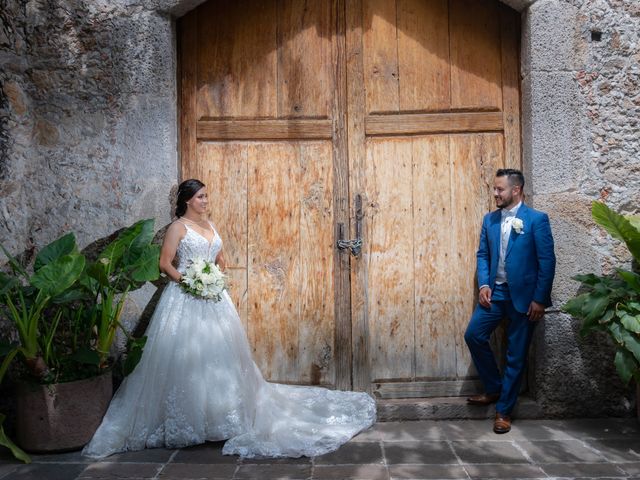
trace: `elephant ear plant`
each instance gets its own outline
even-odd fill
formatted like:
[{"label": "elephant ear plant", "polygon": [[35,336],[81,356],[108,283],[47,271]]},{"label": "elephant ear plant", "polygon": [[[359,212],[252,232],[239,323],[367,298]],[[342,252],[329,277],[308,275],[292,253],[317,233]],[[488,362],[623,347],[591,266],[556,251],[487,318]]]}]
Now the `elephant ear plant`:
[{"label": "elephant ear plant", "polygon": [[[584,291],[569,301],[561,308],[574,317],[582,320],[581,335],[585,336],[594,331],[605,331],[613,340],[616,347],[615,366],[622,381],[627,385],[632,378],[640,385],[640,275],[634,271],[618,268],[614,274],[603,276],[593,274],[579,275],[573,278],[582,283],[580,291]],[[601,202],[592,202],[592,215],[597,224],[601,226],[613,237],[625,243],[636,264],[640,264],[640,216],[625,216],[618,214]]]},{"label": "elephant ear plant", "polygon": [[148,281],[153,281],[159,278],[159,246],[152,243],[154,234],[154,220],[141,220],[125,230],[99,254],[97,260],[87,265],[86,272],[80,282],[85,292],[91,300],[91,307],[89,311],[89,327],[96,332],[95,345],[90,349],[82,352],[87,361],[94,362],[101,369],[107,368],[110,351],[119,327],[127,337],[127,349],[128,353],[124,366],[125,375],[129,374],[137,364],[141,356],[146,337],[134,340],[122,326],[120,321],[125,301],[128,293],[139,288]]},{"label": "elephant ear plant", "polygon": [[[0,383],[15,355],[21,356],[28,370],[34,377],[43,378],[50,372],[48,367],[53,351],[53,339],[61,318],[61,309],[50,319],[47,326],[43,326],[43,314],[46,308],[62,299],[65,293],[80,277],[85,266],[85,259],[77,250],[74,235],[68,234],[43,248],[36,257],[32,275],[2,248],[9,260],[12,274],[0,272],[0,303],[4,305],[6,314],[17,330],[19,343],[0,343],[0,356],[5,357],[0,366]],[[16,457],[27,462],[29,458],[5,435],[2,426],[4,415],[0,415],[0,444],[10,448]]]},{"label": "elephant ear plant", "polygon": [[[122,327],[121,318],[125,301],[128,293],[159,277],[159,246],[153,243],[154,220],[149,219],[140,221],[125,229],[92,261],[78,251],[74,235],[70,233],[46,246],[36,256],[31,273],[3,248],[11,273],[0,273],[0,317],[5,317],[15,327],[17,342],[0,340],[0,383],[14,357],[22,358],[29,380],[47,384],[76,380],[102,374],[110,368],[110,351],[119,328],[127,336],[127,355],[124,364],[124,375],[130,373],[140,359],[146,338],[135,339]],[[4,435],[1,424],[4,417],[0,414],[0,444],[9,447],[17,458],[27,461],[28,457]]]}]

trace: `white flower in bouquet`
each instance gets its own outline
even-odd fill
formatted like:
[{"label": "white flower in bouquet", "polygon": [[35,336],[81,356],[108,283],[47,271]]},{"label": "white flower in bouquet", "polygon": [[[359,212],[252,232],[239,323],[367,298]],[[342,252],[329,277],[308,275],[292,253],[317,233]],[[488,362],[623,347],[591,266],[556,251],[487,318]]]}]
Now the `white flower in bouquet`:
[{"label": "white flower in bouquet", "polygon": [[217,302],[221,300],[223,291],[227,288],[226,276],[221,271],[215,263],[201,259],[191,260],[182,277],[180,284],[184,291],[199,298],[210,300]]}]

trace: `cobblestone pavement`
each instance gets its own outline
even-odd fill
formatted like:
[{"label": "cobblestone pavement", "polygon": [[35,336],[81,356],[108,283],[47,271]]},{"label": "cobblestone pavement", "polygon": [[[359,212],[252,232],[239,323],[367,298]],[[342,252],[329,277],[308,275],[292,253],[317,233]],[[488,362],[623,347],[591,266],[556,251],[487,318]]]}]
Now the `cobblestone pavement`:
[{"label": "cobblestone pavement", "polygon": [[619,479],[640,479],[640,423],[636,418],[616,419],[524,420],[514,422],[512,432],[498,436],[491,431],[492,422],[488,420],[393,422],[378,423],[371,429],[359,435],[336,452],[316,458],[247,460],[221,455],[222,441],[178,450],[159,449],[115,455],[101,462],[91,462],[82,458],[79,452],[47,455],[33,455],[33,464],[23,465],[11,460],[4,450],[0,453],[0,480],[149,479],[363,479],[367,480],[416,479],[561,479],[596,478]]}]

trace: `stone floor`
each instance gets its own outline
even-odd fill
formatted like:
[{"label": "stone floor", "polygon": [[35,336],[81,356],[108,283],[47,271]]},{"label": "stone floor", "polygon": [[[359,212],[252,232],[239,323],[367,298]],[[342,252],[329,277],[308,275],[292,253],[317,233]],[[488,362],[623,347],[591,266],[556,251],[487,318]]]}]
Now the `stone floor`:
[{"label": "stone floor", "polygon": [[378,423],[370,430],[359,435],[336,452],[321,457],[277,460],[245,460],[221,455],[221,442],[177,450],[160,449],[115,455],[101,462],[88,462],[77,453],[33,456],[33,464],[23,465],[9,459],[5,451],[0,452],[0,480],[148,479],[344,479],[493,479],[576,478],[640,479],[640,424],[636,418],[624,419],[544,420],[523,420],[515,422],[511,432],[504,435],[493,434],[490,420],[392,422]]}]

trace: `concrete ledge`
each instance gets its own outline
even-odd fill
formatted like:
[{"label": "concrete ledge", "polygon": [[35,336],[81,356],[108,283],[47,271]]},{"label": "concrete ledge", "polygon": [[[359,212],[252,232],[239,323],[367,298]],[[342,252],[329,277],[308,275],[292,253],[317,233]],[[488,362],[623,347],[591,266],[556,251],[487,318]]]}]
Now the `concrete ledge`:
[{"label": "concrete ledge", "polygon": [[[494,404],[486,407],[468,405],[465,397],[435,397],[437,398],[377,400],[378,416],[378,422],[393,421],[430,420],[475,419],[482,419],[494,417],[495,411]],[[519,398],[518,404],[512,416],[521,419],[535,419],[544,417],[542,409],[532,398],[524,396]]]}]

